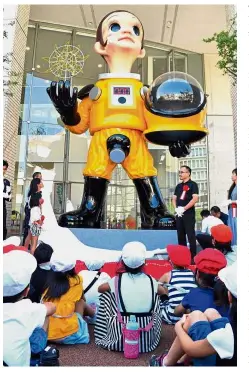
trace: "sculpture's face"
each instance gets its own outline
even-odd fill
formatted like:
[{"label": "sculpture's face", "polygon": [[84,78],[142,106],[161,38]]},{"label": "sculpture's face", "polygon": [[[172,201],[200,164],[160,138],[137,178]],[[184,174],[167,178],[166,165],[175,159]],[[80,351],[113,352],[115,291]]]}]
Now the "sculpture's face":
[{"label": "sculpture's face", "polygon": [[102,55],[112,57],[112,54],[117,54],[119,50],[124,50],[135,55],[142,58],[144,55],[144,49],[142,49],[143,29],[141,24],[139,20],[133,15],[129,13],[125,12],[114,12],[107,17],[104,21],[102,25],[102,30],[103,40],[106,44],[103,51]]}]

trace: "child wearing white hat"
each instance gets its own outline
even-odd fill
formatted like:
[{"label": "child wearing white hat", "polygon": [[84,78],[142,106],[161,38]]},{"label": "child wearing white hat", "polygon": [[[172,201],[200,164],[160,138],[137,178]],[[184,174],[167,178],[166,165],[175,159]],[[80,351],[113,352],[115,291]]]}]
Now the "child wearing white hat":
[{"label": "child wearing white hat", "polygon": [[103,294],[100,298],[100,305],[95,326],[95,343],[99,346],[110,350],[123,351],[123,338],[118,315],[121,314],[126,322],[131,314],[134,315],[141,328],[149,326],[147,331],[141,331],[142,334],[139,348],[140,352],[146,352],[151,351],[157,347],[161,336],[161,323],[162,325],[160,305],[158,294],[167,294],[163,287],[153,278],[143,272],[144,267],[146,263],[146,248],[144,244],[140,242],[129,242],[123,247],[121,261],[124,268],[123,273],[119,273],[107,283],[100,285],[98,291]]},{"label": "child wearing white hat", "polygon": [[57,251],[52,254],[50,261],[51,270],[49,273],[47,283],[47,288],[42,296],[42,301],[51,301],[56,307],[56,313],[52,315],[49,319],[48,340],[58,343],[65,344],[85,344],[89,343],[89,338],[88,325],[82,316],[88,316],[93,317],[95,313],[93,309],[87,305],[84,299],[83,288],[83,282],[82,277],[76,274],[75,270],[76,260],[72,258],[71,253],[64,253]]},{"label": "child wearing white hat", "polygon": [[30,254],[24,251],[14,250],[3,255],[3,347],[3,357],[4,363],[8,366],[30,366],[31,352],[38,354],[45,349],[47,342],[47,334],[48,320],[47,316],[51,315],[55,312],[56,308],[53,304],[49,302],[42,304],[32,303],[29,299],[25,299],[29,290],[29,285],[31,276],[37,266],[36,259]]},{"label": "child wearing white hat", "polygon": [[98,287],[104,283],[108,282],[111,278],[106,272],[102,272],[101,269],[106,261],[97,258],[90,260],[85,260],[85,264],[88,270],[83,270],[78,273],[83,279],[83,286],[85,299],[87,304],[96,309],[95,317],[88,319],[88,323],[95,323],[98,309],[100,302],[99,298],[100,294],[98,291]]},{"label": "child wearing white hat", "polygon": [[[150,291],[147,290],[150,288],[150,281],[148,276],[143,271],[146,259],[146,248],[143,243],[134,241],[135,242],[129,242],[123,246],[121,261],[122,261],[126,272],[122,276],[122,284],[121,289],[127,312],[148,312],[150,309],[152,301]],[[115,293],[115,278],[112,278],[108,283],[101,285],[98,289],[100,293],[110,290]],[[166,294],[166,292],[163,288],[155,279],[151,277],[154,290],[154,294],[159,293]]]}]

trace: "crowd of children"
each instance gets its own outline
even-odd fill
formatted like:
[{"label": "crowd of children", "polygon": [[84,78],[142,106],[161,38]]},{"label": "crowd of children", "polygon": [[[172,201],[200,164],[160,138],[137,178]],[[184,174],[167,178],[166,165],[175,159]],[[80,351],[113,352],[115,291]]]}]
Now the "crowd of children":
[{"label": "crowd of children", "polygon": [[[175,325],[176,337],[170,349],[161,356],[152,355],[149,366],[185,365],[204,366],[227,365],[236,365],[237,353],[237,268],[236,261],[228,262],[227,257],[231,251],[231,237],[225,229],[226,225],[218,225],[211,230],[215,249],[208,248],[198,253],[193,260],[195,264],[191,266],[191,256],[188,247],[177,245],[167,245],[167,252],[171,269],[159,278],[154,278],[146,273],[146,248],[141,242],[129,242],[124,246],[116,274],[113,278],[101,270],[104,262],[96,259],[86,262],[86,269],[76,273],[76,262],[70,257],[70,253],[54,252],[52,247],[44,243],[40,243],[31,254],[25,248],[12,245],[4,248],[3,263],[3,353],[4,366],[31,366],[35,356],[39,361],[38,365],[58,365],[58,350],[49,347],[47,343],[66,344],[87,344],[90,340],[88,326],[89,322],[95,324],[94,329],[95,343],[102,348],[115,351],[124,351],[123,328],[133,314],[140,329],[139,344],[139,352],[149,352],[154,350],[160,342],[162,323]],[[50,357],[45,359],[47,351]]]}]

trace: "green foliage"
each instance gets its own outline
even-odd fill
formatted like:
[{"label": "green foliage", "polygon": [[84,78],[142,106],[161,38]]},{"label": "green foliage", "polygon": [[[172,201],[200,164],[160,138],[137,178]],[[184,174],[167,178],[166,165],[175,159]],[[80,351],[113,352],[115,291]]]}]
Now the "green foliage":
[{"label": "green foliage", "polygon": [[228,75],[233,79],[233,83],[236,84],[237,80],[237,36],[236,15],[230,22],[230,26],[229,30],[225,31],[224,30],[218,33],[215,33],[212,37],[202,40],[207,43],[216,42],[218,53],[220,59],[217,64],[218,68],[223,71],[224,75]]},{"label": "green foliage", "polygon": [[[8,96],[12,98],[13,94],[11,87],[13,87],[19,84],[20,73],[12,71],[11,70],[12,53],[7,53],[3,55],[3,71],[4,75],[3,82],[3,92],[4,96]],[[5,30],[3,30],[3,39],[7,39],[8,37],[8,32]],[[13,21],[3,26],[12,26],[16,23]]]}]

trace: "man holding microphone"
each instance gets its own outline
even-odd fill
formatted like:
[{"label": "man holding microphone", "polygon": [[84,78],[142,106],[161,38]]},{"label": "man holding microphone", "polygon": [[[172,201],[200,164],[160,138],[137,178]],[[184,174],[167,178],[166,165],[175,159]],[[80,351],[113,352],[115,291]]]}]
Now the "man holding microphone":
[{"label": "man holding microphone", "polygon": [[191,168],[187,166],[181,166],[179,173],[179,177],[182,182],[176,186],[172,202],[175,209],[176,217],[176,225],[179,245],[187,246],[186,235],[187,235],[191,253],[192,259],[196,254],[196,248],[195,225],[195,205],[198,200],[198,184],[191,180]]}]

